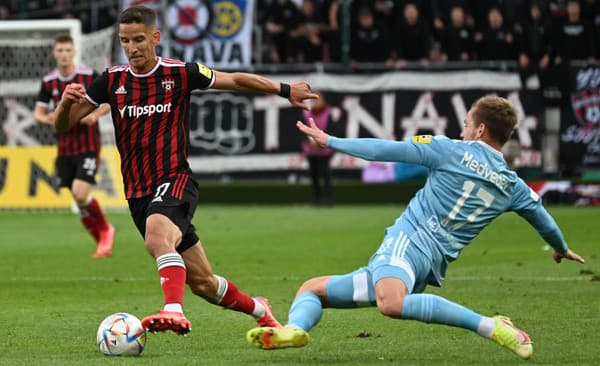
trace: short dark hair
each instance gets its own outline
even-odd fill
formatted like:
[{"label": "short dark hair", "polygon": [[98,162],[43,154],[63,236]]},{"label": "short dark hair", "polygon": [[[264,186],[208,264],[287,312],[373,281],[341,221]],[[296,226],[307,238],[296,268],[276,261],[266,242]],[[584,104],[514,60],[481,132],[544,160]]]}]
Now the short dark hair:
[{"label": "short dark hair", "polygon": [[473,120],[477,126],[483,123],[488,131],[491,138],[503,145],[508,141],[517,123],[517,114],[515,110],[506,99],[496,96],[484,96],[477,100],[473,105]]},{"label": "short dark hair", "polygon": [[143,24],[147,27],[156,27],[156,15],[155,11],[145,6],[138,5],[126,9],[122,11],[119,17],[119,24]]},{"label": "short dark hair", "polygon": [[57,34],[54,40],[54,44],[61,43],[74,43],[73,39],[69,33],[61,33]]}]

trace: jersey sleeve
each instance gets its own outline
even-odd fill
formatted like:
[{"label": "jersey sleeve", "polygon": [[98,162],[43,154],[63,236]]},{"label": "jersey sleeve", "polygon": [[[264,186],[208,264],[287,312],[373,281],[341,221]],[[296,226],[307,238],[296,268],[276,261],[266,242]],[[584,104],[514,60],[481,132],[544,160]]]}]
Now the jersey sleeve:
[{"label": "jersey sleeve", "polygon": [[362,159],[373,161],[400,162],[423,165],[432,168],[436,168],[447,154],[447,150],[453,141],[445,137],[434,137],[430,135],[421,135],[419,136],[414,136],[403,141],[396,141],[367,138],[352,138],[348,139],[342,138],[330,137],[327,142],[328,147]]},{"label": "jersey sleeve", "polygon": [[94,105],[98,106],[103,103],[108,103],[108,71],[104,71],[101,75],[95,78],[90,85],[86,88],[87,96],[87,100]]},{"label": "jersey sleeve", "polygon": [[47,89],[46,84],[42,81],[39,93],[37,97],[36,104],[36,106],[48,107],[51,99],[51,94],[49,90]]},{"label": "jersey sleeve", "polygon": [[545,241],[555,250],[560,253],[564,253],[568,250],[568,246],[560,229],[552,216],[547,211],[542,204],[541,199],[525,182],[519,179],[517,183],[516,190],[513,195],[512,210],[521,216],[531,224]]},{"label": "jersey sleeve", "polygon": [[186,63],[186,67],[188,78],[188,85],[190,86],[190,90],[199,89],[205,90],[210,88],[214,84],[215,78],[215,74],[213,70],[209,67],[201,63]]}]

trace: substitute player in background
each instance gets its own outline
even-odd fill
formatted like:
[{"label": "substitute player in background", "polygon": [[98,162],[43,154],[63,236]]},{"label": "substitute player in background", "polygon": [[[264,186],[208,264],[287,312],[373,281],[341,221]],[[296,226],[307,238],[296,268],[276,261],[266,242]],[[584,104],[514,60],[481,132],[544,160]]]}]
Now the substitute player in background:
[{"label": "substitute player in background", "polygon": [[552,256],[557,263],[564,258],[584,263],[584,259],[569,249],[556,223],[542,205],[539,197],[514,172],[509,170],[500,150],[509,138],[517,121],[516,113],[506,99],[489,95],[478,100],[468,112],[461,136],[464,141],[449,139],[445,137],[417,136],[402,142],[375,139],[345,139],[330,137],[312,122],[310,127],[298,121],[297,127],[321,145],[367,160],[420,164],[430,168],[426,184],[409,203],[407,208],[394,224],[386,229],[383,242],[366,266],[346,275],[323,276],[308,280],[300,288],[289,312],[288,325],[283,328],[254,328],[247,333],[247,340],[259,348],[267,349],[304,346],[309,340],[308,331],[320,321],[323,307],[342,308],[376,305],[382,314],[393,318],[416,320],[465,328],[495,341],[525,359],[531,358],[533,350],[529,336],[513,325],[509,318],[502,316],[487,317],[436,295],[422,293],[428,285],[441,286],[448,264],[456,259],[460,253],[494,218],[507,211],[514,211],[526,219],[554,249]]},{"label": "substitute player in background", "polygon": [[[67,132],[57,132],[58,150],[56,165],[57,175],[60,180],[60,186],[68,188],[77,204],[82,224],[96,241],[97,247],[93,257],[106,257],[111,256],[115,231],[114,227],[110,224],[98,202],[91,194],[92,185],[94,184],[100,158],[101,143],[98,122],[99,117],[109,112],[110,108],[106,103],[88,115],[82,118],[78,126]],[[74,65],[75,52],[73,40],[69,34],[58,34],[55,39],[53,49],[53,55],[57,67],[44,76],[34,111],[34,117],[38,122],[54,126],[55,122],[55,113],[50,111],[51,101],[57,105],[66,86],[71,83],[88,85],[99,75],[92,69],[82,65]]]},{"label": "substitute player in background", "polygon": [[211,88],[238,91],[250,91],[278,94],[288,99],[294,106],[308,108],[303,100],[317,98],[305,81],[290,85],[279,83],[254,74],[219,72],[199,63],[191,63],[158,57],[154,51],[160,40],[160,32],[156,27],[156,15],[150,8],[135,6],[122,11],[119,22],[119,35],[120,43],[129,61],[129,65],[117,66],[108,69],[85,90],[81,84],[69,84],[57,109],[57,128],[67,130],[102,103],[110,103],[114,123],[117,144],[121,157],[125,190],[133,220],[144,238],[147,250],[155,258],[164,295],[164,310],[141,320],[144,327],[153,332],[171,330],[178,334],[186,334],[191,328],[191,324],[184,315],[182,307],[186,280],[192,292],[215,304],[252,315],[260,325],[280,326],[272,315],[266,298],[253,298],[242,292],[230,281],[213,273],[209,262],[191,221],[198,202],[198,184],[194,181],[188,162],[190,93],[194,90]]}]

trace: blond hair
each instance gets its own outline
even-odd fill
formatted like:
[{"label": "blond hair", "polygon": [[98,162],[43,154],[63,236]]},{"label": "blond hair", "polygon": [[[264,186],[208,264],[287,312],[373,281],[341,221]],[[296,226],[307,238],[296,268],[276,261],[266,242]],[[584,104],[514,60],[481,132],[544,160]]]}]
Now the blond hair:
[{"label": "blond hair", "polygon": [[509,140],[517,123],[517,114],[515,110],[506,99],[496,96],[484,96],[477,100],[473,105],[473,120],[477,126],[483,123],[488,131],[489,137],[503,145]]}]

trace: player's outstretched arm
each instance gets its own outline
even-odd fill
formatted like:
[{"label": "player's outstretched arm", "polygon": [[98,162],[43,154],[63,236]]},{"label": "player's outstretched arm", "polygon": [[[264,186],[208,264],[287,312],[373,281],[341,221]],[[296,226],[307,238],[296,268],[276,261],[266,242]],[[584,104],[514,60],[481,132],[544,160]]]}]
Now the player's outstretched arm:
[{"label": "player's outstretched arm", "polygon": [[302,81],[291,84],[280,83],[262,76],[254,74],[238,72],[232,73],[223,72],[215,70],[215,80],[212,88],[219,89],[241,91],[248,91],[261,92],[271,94],[276,94],[288,99],[292,105],[303,109],[308,110],[309,106],[303,101],[309,99],[318,99],[318,94],[312,92],[310,86],[307,82]]},{"label": "player's outstretched arm", "polygon": [[[517,210],[517,213],[526,219],[538,232],[547,243],[554,248],[552,255],[553,259],[558,263],[564,258],[578,262],[583,264],[586,261],[581,256],[569,249],[562,233],[555,220],[548,212],[539,201],[541,199],[535,194],[530,193],[527,195],[528,199],[535,198],[530,202],[537,202],[533,209]],[[527,192],[531,192],[531,188],[527,188]],[[525,185],[524,181],[522,184]]]},{"label": "player's outstretched arm", "polygon": [[555,261],[555,262],[560,263],[562,260],[564,258],[578,262],[584,264],[585,262],[584,258],[579,255],[568,248],[567,251],[563,253],[560,253],[555,250],[553,251],[552,256]]},{"label": "player's outstretched arm", "polygon": [[423,159],[418,150],[411,149],[411,145],[405,142],[379,139],[373,138],[339,138],[331,136],[318,128],[312,119],[309,119],[309,126],[299,121],[296,124],[298,129],[316,142],[320,146],[324,147],[326,146],[340,152],[348,154],[352,156],[371,161],[400,162],[405,162],[417,164],[424,164]]},{"label": "player's outstretched arm", "polygon": [[55,126],[57,131],[61,132],[65,132],[69,130],[85,116],[91,112],[95,108],[86,98],[86,92],[85,88],[82,84],[72,83],[67,85],[63,93],[60,101],[55,111]]},{"label": "player's outstretched arm", "polygon": [[309,118],[309,122],[310,126],[300,121],[296,123],[298,129],[310,138],[312,138],[319,146],[323,147],[327,147],[327,141],[330,136],[326,133],[320,129],[318,127],[314,121],[313,118]]}]

